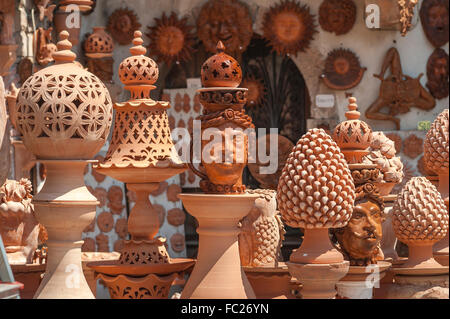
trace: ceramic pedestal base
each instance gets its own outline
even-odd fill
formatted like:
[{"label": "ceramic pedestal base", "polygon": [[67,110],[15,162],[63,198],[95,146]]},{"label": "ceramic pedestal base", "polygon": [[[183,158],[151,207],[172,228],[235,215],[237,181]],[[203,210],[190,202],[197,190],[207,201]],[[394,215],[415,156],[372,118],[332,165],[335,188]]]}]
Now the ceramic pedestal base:
[{"label": "ceramic pedestal base", "polygon": [[392,222],[393,209],[394,202],[397,196],[395,195],[392,195],[383,197],[385,205],[385,209],[384,211],[386,218],[382,225],[382,233],[383,235],[381,241],[381,248],[385,259],[390,258],[394,261],[398,260],[399,257],[395,249],[397,243],[397,239],[395,235]]},{"label": "ceramic pedestal base", "polygon": [[346,299],[373,299],[373,288],[378,288],[380,284],[380,280],[386,275],[386,271],[391,265],[391,263],[381,261],[376,264],[364,267],[356,266],[350,266],[348,274],[339,282],[336,285],[339,297]]},{"label": "ceramic pedestal base", "polygon": [[89,192],[84,183],[84,168],[88,161],[65,161],[50,160],[41,162],[45,164],[47,171],[47,179],[41,191],[33,199],[36,216],[39,222],[46,228],[49,238],[47,242],[48,250],[47,268],[42,282],[33,298],[54,299],[90,299],[94,297],[83,274],[81,259],[81,247],[83,243],[81,237],[83,229],[89,225],[95,216],[97,201],[95,197]]},{"label": "ceramic pedestal base", "polygon": [[83,252],[81,258],[82,256],[82,261],[83,273],[94,296],[96,296],[97,280],[95,275],[95,271],[87,266],[87,263],[92,262],[101,261],[114,260],[118,260],[121,255],[117,252],[106,253],[102,252]]},{"label": "ceramic pedestal base", "polygon": [[390,286],[386,293],[386,299],[449,299],[449,276],[447,275],[414,276],[402,275],[396,275],[394,284]]},{"label": "ceramic pedestal base", "polygon": [[258,196],[257,194],[233,195],[179,194],[179,196],[188,212],[198,220],[199,248],[196,265],[181,295],[181,299],[255,299],[255,294],[240,264],[238,241],[239,230],[238,221],[248,214]]},{"label": "ceramic pedestal base", "polygon": [[300,264],[288,262],[286,263],[289,269],[291,276],[296,278],[303,286],[300,293],[302,299],[332,299],[336,297],[336,283],[346,275],[349,269],[349,261],[344,261],[340,263],[328,264]]},{"label": "ceramic pedestal base", "polygon": [[14,279],[24,285],[24,289],[20,290],[20,295],[21,299],[32,299],[40,284],[42,280],[42,276],[44,273],[46,268],[46,264],[25,264],[21,265],[10,265],[14,275]]},{"label": "ceramic pedestal base", "polygon": [[243,267],[246,275],[255,293],[257,299],[295,299],[291,292],[292,287],[290,274],[286,265],[280,263],[279,267]]}]

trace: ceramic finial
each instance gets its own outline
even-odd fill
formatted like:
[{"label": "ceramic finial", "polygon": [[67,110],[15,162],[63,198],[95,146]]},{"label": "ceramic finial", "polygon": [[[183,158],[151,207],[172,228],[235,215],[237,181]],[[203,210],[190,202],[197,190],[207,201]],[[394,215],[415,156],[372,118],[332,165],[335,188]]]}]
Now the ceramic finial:
[{"label": "ceramic finial", "polygon": [[220,41],[217,44],[216,49],[217,53],[219,53],[224,52],[226,48],[223,43],[224,42]]},{"label": "ceramic finial", "polygon": [[69,36],[69,33],[65,30],[64,30],[59,33],[59,42],[57,43],[57,47],[58,51],[52,54],[56,64],[69,62],[73,62],[76,58],[76,54],[75,53],[71,51],[72,45],[72,43],[68,40]]},{"label": "ceramic finial", "polygon": [[146,48],[141,45],[144,43],[144,42],[142,38],[142,32],[138,30],[137,29],[134,33],[134,38],[132,42],[134,46],[130,48],[130,52],[133,56],[144,55],[146,54],[147,50]]},{"label": "ceramic finial", "polygon": [[349,120],[358,120],[360,117],[360,112],[357,111],[358,107],[357,102],[356,104],[357,100],[355,97],[349,97],[349,103],[348,107],[349,111],[345,113],[346,118]]}]

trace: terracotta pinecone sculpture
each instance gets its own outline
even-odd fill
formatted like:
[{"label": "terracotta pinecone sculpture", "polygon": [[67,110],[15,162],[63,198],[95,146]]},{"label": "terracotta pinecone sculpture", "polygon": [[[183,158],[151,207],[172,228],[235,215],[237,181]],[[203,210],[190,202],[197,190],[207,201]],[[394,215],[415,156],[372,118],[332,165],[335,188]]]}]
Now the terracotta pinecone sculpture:
[{"label": "terracotta pinecone sculpture", "polygon": [[393,225],[395,233],[398,239],[409,246],[410,254],[408,262],[402,266],[407,267],[434,267],[440,265],[433,259],[432,250],[432,246],[445,237],[448,231],[449,221],[449,216],[444,201],[434,185],[424,177],[413,177],[404,187],[398,196],[393,208]]},{"label": "terracotta pinecone sculpture", "polygon": [[285,223],[291,227],[312,229],[313,228],[340,228],[346,225],[352,214],[355,195],[354,184],[347,164],[338,146],[323,129],[311,129],[300,139],[289,156],[279,181],[277,198],[280,212]]},{"label": "terracotta pinecone sculpture", "polygon": [[284,228],[277,210],[276,196],[276,192],[272,190],[262,189],[248,190],[245,193],[254,194],[259,194],[260,198],[256,199],[253,207],[249,214],[240,221],[241,231],[239,235],[239,244],[241,265],[253,267],[268,266],[274,267],[279,257],[281,245],[284,235]]},{"label": "terracotta pinecone sculpture", "polygon": [[437,174],[448,174],[449,170],[449,110],[445,109],[435,120],[427,133],[424,145],[424,156],[425,164],[429,170]]}]

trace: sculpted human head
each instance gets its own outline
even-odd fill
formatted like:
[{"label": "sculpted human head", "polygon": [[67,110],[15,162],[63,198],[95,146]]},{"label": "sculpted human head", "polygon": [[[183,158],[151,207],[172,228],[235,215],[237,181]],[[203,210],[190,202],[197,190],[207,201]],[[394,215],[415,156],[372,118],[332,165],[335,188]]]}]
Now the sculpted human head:
[{"label": "sculpted human head", "polygon": [[427,79],[428,77],[427,87],[435,98],[440,99],[447,97],[449,94],[449,57],[445,50],[438,48],[433,53],[430,57],[427,64]]},{"label": "sculpted human head", "polygon": [[436,47],[440,47],[447,43],[449,39],[449,0],[428,0],[423,2],[420,12],[420,16],[423,28],[426,35],[429,41]]},{"label": "sculpted human head", "polygon": [[325,0],[321,5],[319,9],[319,22],[324,30],[330,32],[334,32],[338,35],[344,34],[350,31],[354,24],[356,19],[356,6],[352,0]]},{"label": "sculpted human head", "polygon": [[384,214],[384,203],[382,197],[380,197],[376,188],[371,184],[365,184],[357,189],[357,194],[352,216],[346,227],[336,230],[335,233],[337,239],[346,259],[350,261],[352,265],[364,266],[375,263],[380,252],[378,248],[382,237],[382,223],[385,219]]}]

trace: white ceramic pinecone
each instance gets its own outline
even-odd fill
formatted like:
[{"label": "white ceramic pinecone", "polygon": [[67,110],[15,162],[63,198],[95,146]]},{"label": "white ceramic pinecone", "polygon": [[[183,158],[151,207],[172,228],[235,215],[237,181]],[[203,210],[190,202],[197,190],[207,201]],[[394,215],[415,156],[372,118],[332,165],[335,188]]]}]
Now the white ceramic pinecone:
[{"label": "white ceramic pinecone", "polygon": [[330,136],[322,129],[314,129],[310,130],[299,140],[288,158],[279,181],[277,197],[280,212],[285,223],[291,227],[302,228],[339,228],[345,226],[351,218],[355,196],[355,187],[348,166],[340,149]]},{"label": "white ceramic pinecone", "polygon": [[435,120],[427,133],[424,145],[424,161],[427,168],[436,174],[444,173],[449,171],[449,109],[445,109]]},{"label": "white ceramic pinecone", "polygon": [[418,241],[428,242],[437,242],[444,238],[448,230],[449,220],[448,212],[444,202],[440,194],[432,183],[426,177],[413,177],[403,188],[396,200],[393,209],[393,225],[395,233],[398,239],[406,244],[413,242],[417,244]]}]

